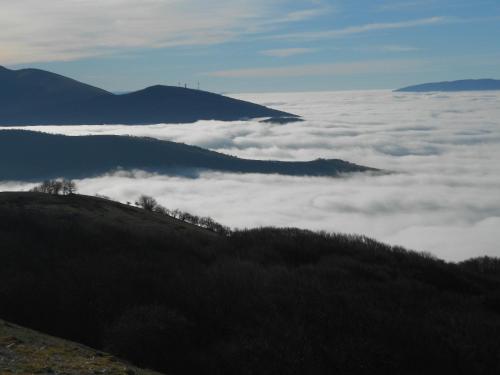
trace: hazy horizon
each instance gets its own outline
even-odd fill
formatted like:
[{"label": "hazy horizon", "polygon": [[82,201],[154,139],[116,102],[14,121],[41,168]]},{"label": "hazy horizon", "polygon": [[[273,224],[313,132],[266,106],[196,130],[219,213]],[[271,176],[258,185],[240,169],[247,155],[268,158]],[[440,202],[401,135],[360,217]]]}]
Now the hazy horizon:
[{"label": "hazy horizon", "polygon": [[[246,95],[258,94],[262,93],[269,94],[294,93],[316,93],[335,92],[354,91],[352,92],[361,91],[394,91],[401,88],[406,87],[406,86],[401,86],[397,87],[371,88],[352,88],[336,89],[330,88],[303,90],[297,89],[286,91],[267,90],[257,91],[245,91],[245,90],[230,92],[232,91],[222,92],[215,92],[222,95],[232,96],[230,95],[236,96],[241,94]],[[105,87],[98,87],[116,95],[120,95],[142,90],[146,88],[155,86],[158,84],[154,84],[151,86],[141,87],[137,87],[133,89],[124,91],[118,91],[110,90]],[[500,80],[494,77],[470,78],[465,77],[457,80],[439,80],[433,81],[432,83],[451,82],[465,80],[482,80],[487,79],[496,80]],[[203,91],[207,91],[197,85],[192,87],[186,84],[179,84],[165,84],[166,86],[181,87],[186,87],[192,89],[199,89]],[[6,69],[16,70],[29,69],[30,67],[9,68]],[[409,86],[418,85],[424,83],[431,83],[431,82],[415,82],[407,86]],[[61,75],[58,71],[51,71],[49,72]],[[74,77],[67,77],[75,80],[79,80]],[[480,92],[484,90],[476,90]],[[81,81],[83,83],[89,83]]]},{"label": "hazy horizon", "polygon": [[111,91],[131,91],[156,84],[187,85],[215,92],[276,92],[360,89],[385,89],[402,87],[419,83],[474,78],[500,77],[500,47],[496,39],[500,32],[500,9],[496,0],[484,0],[473,2],[450,0],[306,0],[302,1],[290,0],[216,0],[209,3],[199,0],[167,0],[135,2],[128,0],[112,0],[69,2],[59,1],[18,0],[14,2],[2,1],[0,19],[3,29],[0,39],[0,64],[12,68],[33,67],[53,71]]}]

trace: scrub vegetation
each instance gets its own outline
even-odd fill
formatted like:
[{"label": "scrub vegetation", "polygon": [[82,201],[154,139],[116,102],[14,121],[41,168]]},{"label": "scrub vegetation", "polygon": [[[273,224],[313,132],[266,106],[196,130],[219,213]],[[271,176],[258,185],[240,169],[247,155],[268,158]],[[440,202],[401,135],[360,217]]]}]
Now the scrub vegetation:
[{"label": "scrub vegetation", "polygon": [[491,374],[500,372],[500,288],[500,261],[492,258],[473,259],[459,264],[445,262],[427,254],[389,246],[362,236],[322,233],[290,228],[261,228],[220,234],[160,212],[126,205],[104,199],[73,194],[65,196],[36,193],[0,193],[0,318],[103,350],[140,366],[172,374],[390,374]]}]

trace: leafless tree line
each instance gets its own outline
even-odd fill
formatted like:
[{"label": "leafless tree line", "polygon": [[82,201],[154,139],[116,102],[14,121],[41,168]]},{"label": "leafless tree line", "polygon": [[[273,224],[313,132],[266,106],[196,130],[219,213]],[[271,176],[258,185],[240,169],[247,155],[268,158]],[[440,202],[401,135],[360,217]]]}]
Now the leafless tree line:
[{"label": "leafless tree line", "polygon": [[32,192],[44,193],[54,195],[70,195],[76,193],[77,187],[75,183],[71,180],[61,179],[63,180],[46,180],[41,183],[30,190]]},{"label": "leafless tree line", "polygon": [[138,206],[148,211],[159,213],[185,222],[205,228],[219,234],[227,236],[231,235],[231,229],[228,227],[216,222],[216,221],[209,217],[202,217],[185,212],[178,209],[171,210],[161,205],[152,197],[144,195],[141,195],[135,203]]}]

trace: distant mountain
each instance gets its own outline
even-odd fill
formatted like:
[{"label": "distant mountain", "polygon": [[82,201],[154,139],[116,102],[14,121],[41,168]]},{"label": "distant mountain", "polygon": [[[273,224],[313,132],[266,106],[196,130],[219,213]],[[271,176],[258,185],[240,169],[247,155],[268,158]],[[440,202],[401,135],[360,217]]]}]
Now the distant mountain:
[{"label": "distant mountain", "polygon": [[340,160],[328,160],[322,159],[306,162],[266,161],[242,159],[193,146],[172,142],[153,139],[122,136],[84,136],[74,137],[19,130],[0,130],[0,180],[37,180],[56,177],[79,178],[94,176],[121,168],[129,170],[135,169],[179,175],[196,176],[199,170],[211,170],[240,173],[257,173],[302,176],[336,176],[342,173],[372,171],[377,170]]},{"label": "distant mountain", "polygon": [[10,70],[0,66],[0,126],[39,125],[124,124],[185,123],[195,122],[199,120],[211,120],[232,121],[250,118],[271,117],[297,117],[295,115],[247,102],[203,91],[169,86],[154,86],[135,92],[117,95],[54,73],[36,69]]},{"label": "distant mountain", "polygon": [[483,91],[500,90],[500,80],[486,79],[480,79],[476,80],[463,80],[447,82],[429,83],[419,85],[411,86],[395,90],[397,92],[424,92],[441,91],[445,92],[466,91]]}]

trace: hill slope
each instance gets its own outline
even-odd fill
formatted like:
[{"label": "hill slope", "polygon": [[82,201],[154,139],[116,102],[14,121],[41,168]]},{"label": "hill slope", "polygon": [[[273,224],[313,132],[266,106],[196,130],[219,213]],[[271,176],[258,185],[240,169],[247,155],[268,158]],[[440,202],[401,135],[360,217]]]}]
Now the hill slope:
[{"label": "hill slope", "polygon": [[89,177],[115,170],[119,168],[128,169],[142,169],[147,171],[181,175],[196,176],[200,170],[211,170],[240,173],[270,173],[303,176],[336,176],[341,173],[375,171],[374,169],[339,160],[318,160],[307,162],[295,162],[265,161],[242,159],[184,144],[147,138],[141,138],[121,136],[84,136],[74,137],[19,130],[0,130],[0,180],[37,180],[56,177],[77,178]]},{"label": "hill slope", "polygon": [[202,120],[212,120],[231,121],[249,118],[266,117],[294,117],[294,115],[255,104],[203,91],[169,86],[155,86],[139,91],[121,95],[117,95],[56,74],[36,69],[10,70],[0,66],[0,125],[5,126],[21,125],[122,124],[187,123]]},{"label": "hill slope", "polygon": [[56,74],[36,69],[25,69],[15,71],[0,67],[0,125],[13,125],[36,124],[38,120],[42,121],[47,120],[59,113],[57,116],[62,116],[76,103],[83,103],[91,99],[114,95],[105,91]]},{"label": "hill slope", "polygon": [[407,87],[396,90],[396,92],[424,92],[441,91],[445,92],[466,91],[481,91],[500,90],[500,80],[486,79],[480,79],[476,80],[463,80],[447,82],[428,83],[412,86]]},{"label": "hill slope", "polygon": [[30,193],[0,193],[0,318],[108,351],[142,366],[177,374],[236,374],[298,374],[491,374],[500,372],[500,294],[500,260],[479,259],[460,264],[449,264],[431,257],[382,244],[364,237],[321,234],[295,229],[265,228],[235,232],[229,237],[216,235],[165,216],[96,198],[75,195],[62,197]]},{"label": "hill slope", "polygon": [[53,337],[0,320],[0,373],[5,374],[15,373],[20,374],[62,374],[71,375],[94,374],[100,373],[112,375],[160,375],[151,371],[142,370],[123,362],[108,354],[86,347],[82,345]]}]

